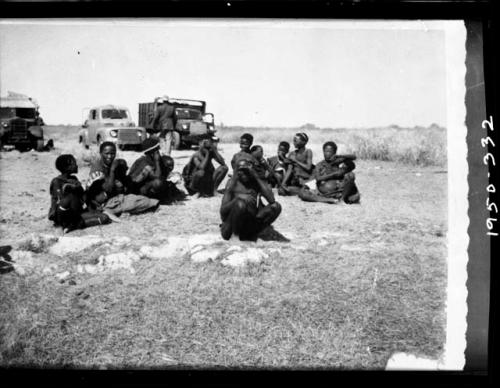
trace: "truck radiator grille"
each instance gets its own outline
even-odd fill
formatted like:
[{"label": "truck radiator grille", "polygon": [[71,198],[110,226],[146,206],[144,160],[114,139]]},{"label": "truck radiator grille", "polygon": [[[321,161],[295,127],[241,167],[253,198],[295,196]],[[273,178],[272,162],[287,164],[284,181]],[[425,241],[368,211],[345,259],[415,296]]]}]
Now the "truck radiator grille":
[{"label": "truck radiator grille", "polygon": [[191,122],[190,125],[189,129],[190,135],[196,136],[197,135],[205,135],[207,132],[207,127],[205,123],[199,122]]},{"label": "truck radiator grille", "polygon": [[11,123],[11,131],[12,129],[11,135],[13,138],[20,139],[27,139],[28,137],[28,126],[26,121],[24,120],[12,120]]},{"label": "truck radiator grille", "polygon": [[137,130],[132,130],[120,129],[118,135],[118,140],[123,143],[132,144],[137,144],[141,143],[141,139],[142,138],[137,135]]}]

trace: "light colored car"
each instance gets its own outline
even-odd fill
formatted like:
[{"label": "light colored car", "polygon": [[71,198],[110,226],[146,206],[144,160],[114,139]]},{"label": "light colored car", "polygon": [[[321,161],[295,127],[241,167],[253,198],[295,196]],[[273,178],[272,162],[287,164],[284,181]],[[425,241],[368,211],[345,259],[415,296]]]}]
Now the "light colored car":
[{"label": "light colored car", "polygon": [[131,117],[129,109],[123,106],[111,105],[104,105],[91,108],[88,112],[87,116],[78,135],[79,141],[87,148],[94,143],[98,145],[106,141],[110,141],[116,143],[121,150],[127,146],[132,146],[139,149],[142,142],[146,139],[147,135],[145,128],[136,126]]}]

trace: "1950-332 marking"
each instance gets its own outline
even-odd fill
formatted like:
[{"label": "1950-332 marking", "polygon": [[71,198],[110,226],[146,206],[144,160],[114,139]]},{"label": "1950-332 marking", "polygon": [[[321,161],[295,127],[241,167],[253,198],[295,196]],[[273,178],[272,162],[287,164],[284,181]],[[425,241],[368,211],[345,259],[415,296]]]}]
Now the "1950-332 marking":
[{"label": "1950-332 marking", "polygon": [[[488,170],[495,167],[496,166],[495,159],[493,153],[489,152],[483,157],[483,163],[489,167]],[[494,224],[497,220],[497,218],[489,217],[486,221],[486,226],[488,230],[487,235],[492,236],[498,236],[498,232],[493,232]],[[486,199],[486,206],[489,212],[496,214],[498,213],[498,208],[495,202],[490,202],[490,198],[489,195]],[[494,131],[493,121],[493,117],[491,115],[488,120],[483,120],[482,124],[482,128],[490,131]],[[493,149],[495,146],[495,144],[490,136],[485,136],[487,137],[481,138],[481,144],[483,148],[488,147],[490,144]],[[488,193],[496,193],[496,188],[493,183],[489,183],[486,189]],[[488,171],[488,178],[490,178],[490,172]],[[491,167],[489,164],[491,161]]]}]

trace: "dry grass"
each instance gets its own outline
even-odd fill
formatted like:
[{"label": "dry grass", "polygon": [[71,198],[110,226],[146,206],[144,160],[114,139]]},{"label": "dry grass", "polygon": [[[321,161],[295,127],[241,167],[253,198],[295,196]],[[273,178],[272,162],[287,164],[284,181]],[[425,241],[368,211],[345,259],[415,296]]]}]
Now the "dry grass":
[{"label": "dry grass", "polygon": [[[5,275],[1,299],[10,319],[4,320],[0,334],[1,364],[72,367],[171,367],[344,368],[374,368],[383,366],[392,351],[406,351],[436,358],[442,349],[443,335],[444,267],[435,255],[418,255],[412,248],[383,251],[368,255],[364,252],[339,252],[339,245],[327,247],[322,258],[309,249],[298,256],[291,247],[283,247],[282,257],[273,257],[260,264],[237,270],[219,265],[197,265],[184,258],[159,262],[141,260],[136,276],[123,271],[93,275],[76,275],[71,278],[77,285],[58,283],[54,278],[34,276],[26,279]],[[374,241],[374,236],[365,236],[363,240]],[[393,235],[396,242],[403,236]]]},{"label": "dry grass", "polygon": [[353,153],[362,159],[400,162],[412,165],[424,166],[431,165],[446,166],[447,156],[446,129],[435,126],[427,128],[418,127],[414,128],[401,128],[394,126],[385,128],[351,129],[311,128],[307,129],[299,128],[278,128],[224,127],[217,132],[222,142],[231,143],[238,142],[241,134],[248,132],[254,134],[254,143],[273,143],[277,144],[281,141],[287,141],[291,143],[295,133],[304,131],[309,135],[310,143],[321,144],[327,141],[335,141],[339,147],[339,151]]},{"label": "dry grass", "polygon": [[[99,254],[99,246],[61,258],[50,255],[46,246],[27,243],[23,239],[31,233],[57,233],[47,220],[48,182],[55,173],[53,164],[57,154],[79,150],[75,137],[60,134],[71,129],[62,127],[53,132],[57,149],[51,153],[3,154],[0,161],[2,186],[10,189],[0,192],[0,245],[10,244],[33,252],[33,269],[23,276],[13,271],[0,277],[0,366],[7,366],[185,368],[383,368],[393,351],[409,352],[432,358],[441,355],[445,340],[446,240],[446,175],[434,167],[417,167],[389,162],[360,160],[356,169],[356,177],[362,196],[361,206],[309,204],[292,197],[278,198],[284,210],[274,225],[276,230],[292,238],[292,243],[259,242],[255,245],[263,250],[280,249],[261,263],[238,270],[215,263],[194,264],[186,256],[163,260],[143,259],[134,264],[135,274],[122,270],[92,274],[75,272],[75,265],[92,262]],[[190,201],[183,206],[163,206],[155,213],[123,218],[121,223],[74,232],[75,237],[92,234],[132,237],[133,241],[128,249],[136,250],[142,244],[161,244],[168,236],[193,233],[218,233],[220,197]],[[72,275],[63,282],[42,270],[57,264],[57,273],[70,269]],[[323,247],[308,236],[321,232],[334,232]],[[177,172],[188,159],[190,151],[174,152]],[[236,144],[220,144],[227,161],[238,148]],[[130,159],[137,158],[137,152],[127,151],[121,154]],[[88,175],[88,166],[80,166],[79,177]],[[320,156],[320,144],[314,147],[315,162]],[[263,143],[268,154],[275,149],[275,145]],[[27,208],[19,208],[19,197],[26,202]]]}]

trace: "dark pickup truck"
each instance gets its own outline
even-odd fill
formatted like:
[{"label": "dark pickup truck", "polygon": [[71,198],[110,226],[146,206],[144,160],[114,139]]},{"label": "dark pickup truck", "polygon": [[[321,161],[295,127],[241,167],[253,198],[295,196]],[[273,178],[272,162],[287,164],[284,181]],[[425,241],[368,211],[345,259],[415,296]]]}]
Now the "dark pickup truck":
[{"label": "dark pickup truck", "polygon": [[[174,107],[174,131],[172,145],[173,149],[189,148],[194,145],[198,145],[200,140],[213,137],[216,131],[214,123],[214,115],[211,113],[206,113],[206,102],[204,101],[175,98],[168,98],[166,102]],[[153,102],[145,103],[139,103],[139,126],[146,128],[148,134],[157,134],[160,132],[151,127],[158,100],[158,98]]]}]

